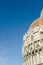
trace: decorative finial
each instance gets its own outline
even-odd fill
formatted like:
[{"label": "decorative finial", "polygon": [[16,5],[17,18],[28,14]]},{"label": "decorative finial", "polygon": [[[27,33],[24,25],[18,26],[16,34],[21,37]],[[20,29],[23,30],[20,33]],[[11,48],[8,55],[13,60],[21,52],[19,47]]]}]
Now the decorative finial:
[{"label": "decorative finial", "polygon": [[43,9],[42,9],[40,17],[43,17]]}]

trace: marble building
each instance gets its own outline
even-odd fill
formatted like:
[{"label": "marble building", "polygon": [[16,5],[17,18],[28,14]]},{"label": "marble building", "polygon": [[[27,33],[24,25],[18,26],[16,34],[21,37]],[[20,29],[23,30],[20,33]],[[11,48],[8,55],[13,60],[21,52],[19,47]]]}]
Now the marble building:
[{"label": "marble building", "polygon": [[23,37],[23,42],[22,51],[22,55],[23,65],[43,65],[43,10],[42,10],[40,15],[39,18],[34,21],[29,28]]}]

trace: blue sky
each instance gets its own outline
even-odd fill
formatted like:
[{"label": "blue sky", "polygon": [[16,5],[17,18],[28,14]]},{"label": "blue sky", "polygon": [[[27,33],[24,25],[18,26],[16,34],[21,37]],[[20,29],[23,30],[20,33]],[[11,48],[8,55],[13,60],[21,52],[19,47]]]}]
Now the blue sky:
[{"label": "blue sky", "polygon": [[22,62],[22,48],[23,40],[23,36],[29,27],[32,22],[41,15],[40,14],[40,13],[43,7],[43,0],[0,0],[0,65],[23,65]]}]

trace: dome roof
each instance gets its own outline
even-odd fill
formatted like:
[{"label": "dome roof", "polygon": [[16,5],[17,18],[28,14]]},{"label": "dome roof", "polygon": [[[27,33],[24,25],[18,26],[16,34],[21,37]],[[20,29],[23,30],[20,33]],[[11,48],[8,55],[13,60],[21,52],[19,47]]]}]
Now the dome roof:
[{"label": "dome roof", "polygon": [[33,29],[35,27],[39,27],[37,26],[43,25],[43,9],[42,9],[40,17],[33,22],[30,27],[30,29]]}]

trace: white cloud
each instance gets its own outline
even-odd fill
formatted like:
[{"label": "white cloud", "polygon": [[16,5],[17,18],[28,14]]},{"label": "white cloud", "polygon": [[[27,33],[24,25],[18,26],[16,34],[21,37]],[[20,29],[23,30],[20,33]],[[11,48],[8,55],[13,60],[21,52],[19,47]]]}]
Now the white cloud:
[{"label": "white cloud", "polygon": [[7,62],[8,58],[6,57],[0,56],[0,65],[7,65]]},{"label": "white cloud", "polygon": [[8,57],[6,55],[7,51],[5,47],[0,46],[0,65],[7,65],[8,61]]}]

